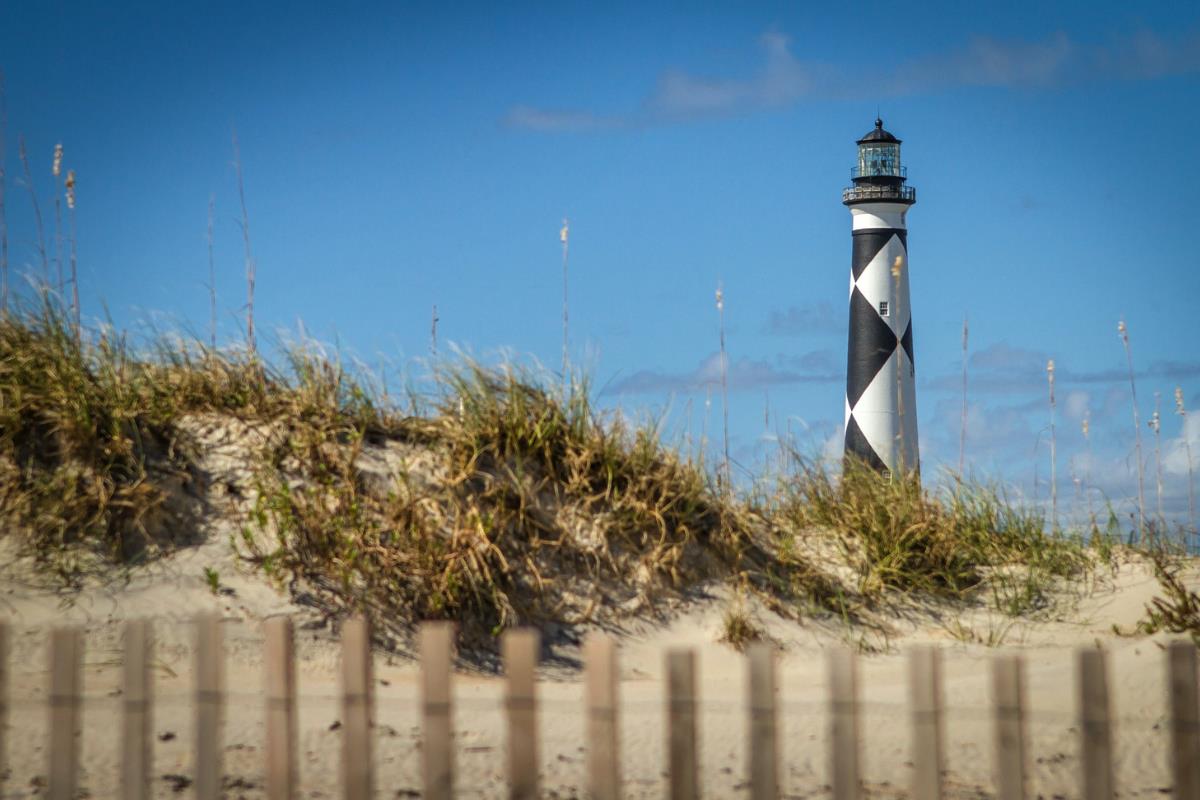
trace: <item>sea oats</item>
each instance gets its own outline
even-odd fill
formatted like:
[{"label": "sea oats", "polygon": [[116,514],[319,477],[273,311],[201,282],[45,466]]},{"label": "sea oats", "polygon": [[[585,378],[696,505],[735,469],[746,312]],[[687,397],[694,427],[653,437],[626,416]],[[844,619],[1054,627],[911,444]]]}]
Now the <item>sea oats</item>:
[{"label": "sea oats", "polygon": [[1127,357],[1128,372],[1131,389],[1133,424],[1135,436],[1135,451],[1137,462],[1138,492],[1138,538],[1139,544],[1143,542],[1145,528],[1144,524],[1145,516],[1144,491],[1144,467],[1142,455],[1140,426],[1136,393],[1136,388],[1128,328],[1123,318],[1118,323],[1118,332],[1122,340]]},{"label": "sea oats", "polygon": [[1051,521],[1052,530],[1057,528],[1057,490],[1056,457],[1055,401],[1055,363],[1053,359],[1049,359],[1046,368],[1049,391],[1050,419],[1051,476],[1051,504],[1052,508]]},{"label": "sea oats", "polygon": [[1160,414],[1159,410],[1160,398],[1160,393],[1155,391],[1155,409],[1150,418],[1148,425],[1154,433],[1155,446],[1156,492],[1158,523],[1165,528],[1165,519],[1163,509],[1163,482],[1160,443]]},{"label": "sea oats", "polygon": [[728,418],[729,414],[728,403],[728,385],[727,374],[728,368],[725,343],[725,333],[723,317],[724,300],[722,286],[719,281],[715,294],[716,303],[719,319],[719,336],[723,415],[723,454],[724,458],[723,467],[724,489],[727,494],[732,491],[729,447]]},{"label": "sea oats", "polygon": [[1194,472],[1189,433],[1187,427],[1187,411],[1185,407],[1184,398],[1182,387],[1177,386],[1174,391],[1176,409],[1175,413],[1181,417],[1183,422],[1182,429],[1182,434],[1188,470],[1188,485],[1189,521],[1193,534],[1197,533],[1195,502],[1194,491]]}]

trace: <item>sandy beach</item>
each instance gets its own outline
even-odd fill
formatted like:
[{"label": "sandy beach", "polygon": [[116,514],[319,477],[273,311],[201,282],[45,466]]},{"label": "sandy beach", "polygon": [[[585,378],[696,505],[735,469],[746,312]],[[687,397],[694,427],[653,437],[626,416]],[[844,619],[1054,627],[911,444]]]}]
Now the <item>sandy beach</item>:
[{"label": "sandy beach", "polygon": [[[830,621],[785,621],[759,608],[752,611],[781,647],[778,671],[783,795],[791,798],[829,795],[827,649],[849,643],[858,645],[864,783],[871,797],[906,797],[910,778],[907,649],[916,644],[937,644],[944,658],[947,793],[953,797],[987,797],[993,792],[989,659],[999,652],[1019,652],[1026,661],[1032,797],[1080,797],[1075,669],[1077,648],[1099,647],[1107,651],[1115,728],[1116,777],[1121,797],[1157,797],[1171,786],[1163,645],[1168,636],[1114,636],[1113,625],[1131,629],[1159,588],[1147,564],[1133,560],[1112,571],[1101,570],[1082,595],[1063,604],[1057,619],[1035,621],[1002,617],[986,608],[923,608],[891,615],[887,633]],[[193,615],[217,610],[224,624],[227,700],[223,735],[226,797],[264,796],[262,620],[274,614],[292,614],[297,626],[300,797],[339,797],[339,639],[320,613],[293,601],[236,562],[218,525],[205,543],[136,569],[120,580],[91,579],[82,591],[67,593],[40,585],[28,563],[9,552],[0,601],[12,633],[7,797],[35,797],[44,792],[46,765],[47,633],[57,625],[79,625],[86,631],[81,786],[92,798],[119,795],[119,737],[122,625],[128,619],[151,618],[156,639],[153,785],[157,797],[187,796],[193,768],[192,668],[194,657]],[[667,624],[632,624],[620,637],[621,759],[625,792],[629,797],[661,797],[665,792],[663,661],[667,648],[692,647],[698,654],[701,784],[705,797],[746,796],[746,659],[718,639],[729,598],[716,589],[711,599],[693,604]],[[375,651],[376,706],[375,751],[377,797],[417,796],[421,790],[418,665],[403,645],[395,652]],[[502,677],[464,668],[453,677],[457,796],[500,797],[507,793]],[[581,671],[571,665],[579,650],[566,645],[540,670],[539,701],[543,795],[550,797],[582,797],[585,785]],[[214,595],[202,577],[205,566],[219,571],[222,593]]]}]

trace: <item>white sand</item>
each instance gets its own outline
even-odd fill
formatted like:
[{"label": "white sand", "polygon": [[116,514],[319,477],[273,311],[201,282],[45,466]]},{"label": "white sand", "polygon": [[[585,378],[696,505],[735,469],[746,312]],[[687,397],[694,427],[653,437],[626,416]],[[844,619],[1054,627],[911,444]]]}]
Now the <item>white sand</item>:
[{"label": "white sand", "polygon": [[[1033,797],[1080,796],[1075,672],[1075,648],[1102,646],[1108,653],[1115,718],[1116,777],[1122,798],[1157,795],[1170,785],[1163,637],[1115,637],[1111,625],[1133,626],[1158,587],[1145,564],[1127,564],[1114,576],[1106,576],[1056,621],[1014,623],[979,610],[938,615],[928,609],[893,619],[889,637],[829,622],[792,623],[758,613],[784,648],[779,667],[784,793],[791,798],[828,794],[826,649],[851,639],[884,651],[860,657],[864,778],[872,796],[904,796],[909,782],[906,647],[916,643],[937,643],[944,653],[948,789],[957,798],[992,794],[989,660],[998,651],[1022,653],[1026,660]],[[127,581],[91,585],[70,595],[28,584],[28,565],[0,552],[0,612],[13,630],[9,764],[3,797],[32,797],[44,793],[48,630],[57,625],[78,624],[86,629],[81,785],[94,797],[118,797],[121,623],[144,616],[156,621],[154,784],[157,797],[177,797],[165,775],[192,776],[192,629],[188,622],[197,611],[216,609],[223,613],[229,697],[224,732],[228,797],[263,796],[262,620],[271,614],[292,613],[298,626],[320,625],[320,614],[295,604],[255,575],[241,574],[228,549],[228,530],[217,527],[206,543],[132,572]],[[727,598],[714,597],[664,627],[644,626],[621,637],[621,751],[626,793],[632,797],[663,797],[665,768],[662,664],[666,647],[687,646],[699,651],[702,788],[707,797],[745,796],[745,677],[743,657],[717,641]],[[325,627],[299,628],[297,638],[300,708],[301,797],[339,797],[339,656],[336,635]],[[420,788],[417,665],[407,656],[376,653],[376,782],[378,797],[401,797]],[[456,783],[460,797],[498,797],[506,795],[501,678],[462,672],[455,677]],[[549,797],[582,796],[585,777],[581,675],[566,666],[546,667],[540,691],[543,787]],[[233,595],[214,597],[201,577],[206,566],[215,568]],[[964,643],[949,632],[969,628],[983,641],[1004,631],[1001,648]]]}]

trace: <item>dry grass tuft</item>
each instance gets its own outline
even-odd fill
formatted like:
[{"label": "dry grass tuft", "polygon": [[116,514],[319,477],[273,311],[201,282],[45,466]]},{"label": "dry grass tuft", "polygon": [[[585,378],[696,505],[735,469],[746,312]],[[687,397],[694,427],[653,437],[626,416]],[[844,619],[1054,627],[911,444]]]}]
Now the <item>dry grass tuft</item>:
[{"label": "dry grass tuft", "polygon": [[1149,554],[1154,568],[1154,572],[1163,594],[1154,598],[1146,607],[1146,616],[1136,625],[1136,633],[1153,634],[1162,631],[1188,634],[1196,645],[1200,647],[1200,594],[1187,588],[1180,576],[1183,566],[1177,558],[1173,558],[1169,553],[1161,550]]},{"label": "dry grass tuft", "polygon": [[139,357],[122,337],[102,334],[96,344],[76,338],[65,310],[48,294],[37,307],[20,309],[0,320],[0,508],[24,547],[70,584],[76,582],[87,568],[83,554],[98,555],[119,563],[139,560],[194,539],[196,478],[188,440],[175,425],[183,414],[204,410],[255,418],[303,415],[363,414],[351,404],[336,413],[311,385],[291,386],[254,360],[159,344]]},{"label": "dry grass tuft", "polygon": [[[454,619],[467,646],[490,647],[501,629],[528,624],[557,629],[562,625],[611,624],[625,616],[662,614],[712,580],[734,580],[786,611],[832,595],[816,570],[798,559],[761,547],[755,533],[766,525],[712,489],[703,470],[660,443],[652,427],[630,428],[618,417],[602,420],[590,405],[585,385],[576,384],[564,398],[535,375],[510,366],[492,370],[470,361],[441,373],[441,397],[431,417],[409,419],[398,438],[436,453],[438,481],[402,474],[390,492],[371,491],[358,474],[365,430],[294,429],[273,469],[265,472],[257,522],[244,533],[242,545],[248,555],[281,579],[299,577],[342,605],[368,612],[381,630],[403,637],[415,620]],[[309,478],[296,490],[294,468],[302,464]]]},{"label": "dry grass tuft", "polygon": [[77,344],[60,309],[47,300],[38,314],[13,315],[0,320],[0,504],[28,547],[69,582],[77,577],[81,562],[71,546],[78,544],[121,560],[143,553],[154,537],[153,518],[165,501],[165,490],[148,472],[147,460],[155,456],[165,465],[184,468],[168,426],[141,382],[130,378],[134,369],[113,347],[85,348]]},{"label": "dry grass tuft", "polygon": [[836,530],[846,560],[855,566],[859,577],[858,591],[870,601],[879,601],[892,589],[957,600],[985,587],[991,590],[995,603],[1013,615],[1039,609],[1054,581],[1079,575],[1091,566],[1096,555],[1077,541],[1045,533],[1041,515],[1011,505],[995,488],[955,480],[947,496],[937,497],[925,491],[916,477],[884,478],[861,462],[847,461],[840,476],[833,475],[819,462],[795,457],[795,471],[780,483],[774,513],[795,531],[814,528]]},{"label": "dry grass tuft", "polygon": [[744,601],[739,597],[738,601],[732,604],[726,610],[722,618],[721,632],[718,641],[728,644],[741,653],[751,643],[770,640],[768,632],[759,624],[751,613],[746,607]]}]

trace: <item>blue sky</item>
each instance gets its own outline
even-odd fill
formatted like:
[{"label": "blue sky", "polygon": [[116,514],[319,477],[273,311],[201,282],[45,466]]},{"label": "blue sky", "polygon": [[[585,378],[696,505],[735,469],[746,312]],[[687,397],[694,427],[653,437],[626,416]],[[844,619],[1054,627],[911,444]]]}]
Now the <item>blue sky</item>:
[{"label": "blue sky", "polygon": [[[1131,332],[1151,510],[1155,502],[1153,432],[1145,425],[1161,392],[1164,504],[1175,520],[1186,517],[1187,461],[1172,392],[1179,385],[1190,409],[1190,443],[1200,459],[1200,337],[1195,333],[1200,277],[1195,235],[1200,179],[1200,8],[1193,3],[923,4],[581,4],[347,4],[335,13],[322,4],[66,3],[0,4],[0,67],[6,75],[8,227],[13,271],[41,271],[31,206],[16,154],[18,135],[26,140],[48,229],[52,227],[51,152],[60,141],[78,178],[77,241],[84,315],[134,327],[147,322],[208,333],[206,209],[215,196],[216,277],[222,342],[237,342],[243,323],[244,267],[230,132],[238,130],[257,279],[256,320],[260,331],[305,331],[390,374],[424,375],[432,305],[437,304],[442,351],[452,342],[487,359],[505,350],[558,368],[561,344],[561,219],[570,218],[571,356],[591,373],[601,403],[636,416],[665,414],[670,435],[700,437],[710,392],[709,437],[719,437],[716,285],[725,285],[732,447],[737,462],[753,469],[789,429],[809,451],[837,451],[843,406],[850,215],[840,202],[858,139],[879,113],[898,137],[919,201],[908,217],[922,463],[927,475],[958,459],[962,319],[970,317],[967,461],[978,474],[1006,481],[1029,499],[1049,496],[1045,360],[1058,363],[1058,485],[1062,514],[1083,511],[1072,474],[1127,514],[1135,494],[1131,400],[1117,321],[1124,316]],[[1084,413],[1092,420],[1090,449],[1079,431]]]}]

